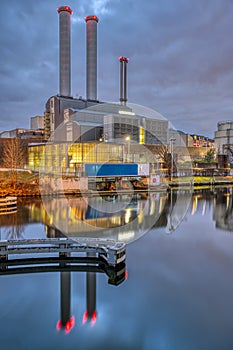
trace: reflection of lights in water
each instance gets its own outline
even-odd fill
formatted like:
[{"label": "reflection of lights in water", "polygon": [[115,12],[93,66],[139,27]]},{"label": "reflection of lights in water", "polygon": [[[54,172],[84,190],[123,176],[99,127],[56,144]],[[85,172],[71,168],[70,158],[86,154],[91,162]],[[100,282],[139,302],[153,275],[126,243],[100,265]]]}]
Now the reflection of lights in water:
[{"label": "reflection of lights in water", "polygon": [[[166,202],[166,194],[162,193],[152,193],[148,195],[146,200],[141,198],[139,194],[133,198],[127,195],[121,195],[114,203],[105,201],[99,197],[74,197],[44,198],[43,202],[43,206],[35,208],[34,217],[52,228],[56,228],[65,235],[69,235],[69,237],[85,236],[96,237],[108,237],[112,239],[117,239],[120,232],[124,238],[124,242],[128,243],[142,236],[148,229],[154,225],[163,211],[164,206]],[[128,232],[134,232],[129,235]]]},{"label": "reflection of lights in water", "polygon": [[205,199],[203,206],[202,212],[202,216],[206,215],[205,214],[206,208],[206,201]]},{"label": "reflection of lights in water", "polygon": [[[67,334],[71,331],[75,324],[75,318],[73,315],[66,323],[64,327],[65,331],[66,335]],[[60,319],[57,323],[56,327],[57,331],[60,331],[62,327],[62,322]]]},{"label": "reflection of lights in water", "polygon": [[121,225],[121,217],[119,216],[115,216],[111,218],[110,217],[111,220],[111,222],[115,227],[116,225],[119,226]]},{"label": "reflection of lights in water", "polygon": [[128,224],[130,220],[131,214],[131,208],[126,208],[125,217],[125,223]]},{"label": "reflection of lights in water", "polygon": [[164,208],[164,206],[163,197],[160,197],[159,204],[159,214],[161,214]]},{"label": "reflection of lights in water", "polygon": [[87,322],[88,318],[88,313],[86,310],[83,315],[82,324],[85,324]]},{"label": "reflection of lights in water", "polygon": [[138,223],[141,224],[142,224],[142,223],[144,219],[144,213],[142,210],[138,215]]},{"label": "reflection of lights in water", "polygon": [[97,313],[98,312],[94,311],[91,318],[91,325],[94,326],[96,322],[97,318]]},{"label": "reflection of lights in water", "polygon": [[[97,318],[97,313],[95,310],[91,316],[91,325],[94,326],[96,322]],[[82,323],[83,325],[86,324],[89,318],[89,316],[88,311],[85,311],[83,315]]]},{"label": "reflection of lights in water", "polygon": [[154,215],[155,211],[155,206],[156,208],[155,201],[151,201],[150,206],[150,215]]},{"label": "reflection of lights in water", "polygon": [[130,232],[126,232],[120,233],[118,235],[118,240],[121,241],[129,240],[134,238],[135,236],[135,232],[133,231],[128,231]]},{"label": "reflection of lights in water", "polygon": [[228,192],[227,196],[226,207],[227,210],[229,208],[230,200],[230,194]]},{"label": "reflection of lights in water", "polygon": [[192,213],[190,214],[194,215],[197,209],[198,200],[198,196],[194,196],[193,200]]}]

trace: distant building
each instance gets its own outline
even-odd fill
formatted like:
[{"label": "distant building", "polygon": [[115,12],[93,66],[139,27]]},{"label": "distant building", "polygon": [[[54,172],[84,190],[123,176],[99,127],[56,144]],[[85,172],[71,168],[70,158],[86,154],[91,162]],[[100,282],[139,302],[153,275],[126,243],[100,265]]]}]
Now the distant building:
[{"label": "distant building", "polygon": [[11,130],[2,132],[1,134],[0,132],[0,138],[18,138],[27,140],[30,142],[43,142],[44,140],[44,131],[42,130],[34,129],[30,129],[19,128]]},{"label": "distant building", "polygon": [[230,154],[233,149],[233,121],[226,121],[222,122],[219,122],[217,125],[218,130],[216,131],[215,132],[215,145],[218,151],[218,154],[227,154],[230,150]]},{"label": "distant building", "polygon": [[36,117],[31,117],[30,120],[30,129],[44,129],[44,116],[34,116]]},{"label": "distant building", "polygon": [[191,135],[182,131],[173,129],[169,129],[168,134],[168,138],[169,140],[173,139],[174,140],[173,142],[174,146],[192,147],[193,145],[193,139]]},{"label": "distant building", "polygon": [[174,146],[178,146],[195,147],[203,147],[205,148],[214,147],[214,140],[202,135],[193,134],[189,134],[182,131],[173,129],[169,129],[169,140],[173,139]]},{"label": "distant building", "polygon": [[202,135],[193,134],[189,135],[192,137],[193,141],[193,147],[203,147],[207,148],[210,147],[214,147],[214,140]]},{"label": "distant building", "polygon": [[233,165],[233,121],[226,121],[222,122],[219,122],[217,125],[218,130],[216,131],[215,132],[215,146],[217,150],[218,158],[218,164],[219,168],[226,168],[230,166],[232,167]]}]

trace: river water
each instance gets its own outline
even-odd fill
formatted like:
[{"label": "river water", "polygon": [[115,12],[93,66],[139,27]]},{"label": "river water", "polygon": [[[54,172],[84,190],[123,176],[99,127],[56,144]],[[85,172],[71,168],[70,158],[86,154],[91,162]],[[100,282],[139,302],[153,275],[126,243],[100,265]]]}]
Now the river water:
[{"label": "river water", "polygon": [[[19,201],[17,214],[0,215],[0,230],[1,240],[58,237],[65,235],[70,237],[90,235],[120,239],[127,242],[126,279],[117,286],[109,284],[107,275],[103,273],[83,272],[60,273],[56,272],[4,275],[0,275],[0,340],[2,349],[93,349],[97,349],[194,350],[233,350],[233,344],[233,296],[233,233],[232,188],[222,189],[172,192],[168,193],[164,192],[130,198],[123,196],[111,198],[102,197],[85,199],[70,198],[28,199]],[[62,302],[66,295],[61,283],[70,288],[70,299],[67,306],[73,329],[67,331],[58,323],[65,311]],[[87,308],[97,311],[91,319],[85,317]]]}]

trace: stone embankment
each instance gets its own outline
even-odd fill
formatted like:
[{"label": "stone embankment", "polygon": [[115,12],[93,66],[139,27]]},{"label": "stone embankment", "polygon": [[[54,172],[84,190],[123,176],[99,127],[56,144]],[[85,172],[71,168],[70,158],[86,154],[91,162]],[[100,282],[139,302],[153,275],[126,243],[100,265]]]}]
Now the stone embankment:
[{"label": "stone embankment", "polygon": [[39,187],[37,184],[19,184],[15,185],[5,184],[1,184],[0,187],[0,197],[11,196],[21,197],[34,196],[39,196],[41,195]]}]

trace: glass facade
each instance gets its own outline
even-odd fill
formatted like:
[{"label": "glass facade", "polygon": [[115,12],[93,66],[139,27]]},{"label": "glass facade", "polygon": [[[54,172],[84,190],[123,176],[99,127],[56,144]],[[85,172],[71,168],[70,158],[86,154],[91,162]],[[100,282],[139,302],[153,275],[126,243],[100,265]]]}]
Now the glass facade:
[{"label": "glass facade", "polygon": [[35,145],[28,146],[28,168],[35,171],[44,170],[47,172],[57,173],[66,172],[74,173],[84,171],[83,164],[90,163],[103,163],[110,162],[119,163],[123,162],[124,146],[120,144],[113,144],[105,142],[99,143],[93,143],[73,143],[72,144],[66,143]]}]

